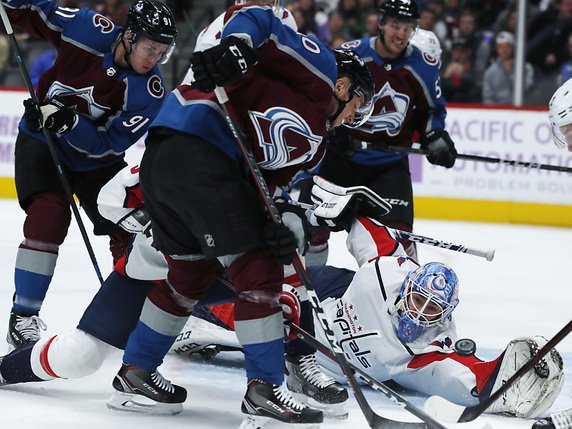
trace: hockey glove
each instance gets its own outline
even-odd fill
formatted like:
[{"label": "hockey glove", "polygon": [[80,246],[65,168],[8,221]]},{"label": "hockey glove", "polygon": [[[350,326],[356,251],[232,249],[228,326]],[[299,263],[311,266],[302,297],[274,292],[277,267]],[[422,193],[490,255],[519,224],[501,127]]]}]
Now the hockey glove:
[{"label": "hockey glove", "polygon": [[446,168],[450,168],[453,167],[456,160],[457,154],[454,144],[447,131],[442,129],[435,129],[426,134],[421,141],[421,147],[428,152],[427,159],[431,164],[442,166]]},{"label": "hockey glove", "polygon": [[128,232],[133,233],[142,233],[149,238],[151,234],[151,222],[150,218],[148,214],[144,208],[140,208],[133,211],[123,219],[119,221],[119,225]]},{"label": "hockey glove", "polygon": [[240,78],[247,70],[258,62],[256,50],[252,48],[241,39],[233,36],[228,36],[222,40],[220,44],[201,52],[195,52],[190,59],[195,81],[192,85],[205,93],[213,91],[216,86],[223,86]]},{"label": "hockey glove", "polygon": [[328,226],[330,230],[335,232],[344,230],[349,231],[354,220],[359,212],[359,202],[355,195],[338,195],[328,194],[326,199],[324,199],[324,190],[315,184],[312,191],[312,195],[315,202],[322,201],[313,211],[310,222],[314,226]]},{"label": "hockey glove", "polygon": [[281,200],[277,200],[276,205],[281,215],[282,220],[282,224],[268,223],[265,227],[265,233],[266,241],[275,256],[282,264],[287,265],[291,263],[296,249],[303,256],[307,247],[309,234],[308,229],[309,228],[305,210],[300,207]]},{"label": "hockey glove", "polygon": [[57,96],[46,102],[38,105],[31,99],[24,100],[25,112],[25,123],[27,128],[33,132],[39,132],[43,128],[55,133],[61,134],[74,128],[77,124],[79,120],[78,114]]}]

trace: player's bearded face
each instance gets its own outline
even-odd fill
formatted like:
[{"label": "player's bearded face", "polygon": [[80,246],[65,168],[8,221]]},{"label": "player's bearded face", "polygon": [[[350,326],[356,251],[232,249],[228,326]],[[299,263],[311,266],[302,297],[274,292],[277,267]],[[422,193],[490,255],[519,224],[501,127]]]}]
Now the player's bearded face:
[{"label": "player's bearded face", "polygon": [[145,74],[151,70],[167,53],[169,46],[165,44],[162,44],[140,36],[136,42],[132,44],[132,48],[130,56],[130,60],[131,66],[136,73],[141,74]]}]

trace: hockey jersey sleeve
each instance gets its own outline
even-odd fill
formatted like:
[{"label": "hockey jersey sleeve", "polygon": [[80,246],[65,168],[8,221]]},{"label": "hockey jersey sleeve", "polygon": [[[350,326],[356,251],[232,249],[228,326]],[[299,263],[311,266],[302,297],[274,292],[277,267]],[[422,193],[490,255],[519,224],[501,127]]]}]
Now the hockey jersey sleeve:
[{"label": "hockey jersey sleeve", "polygon": [[387,227],[376,221],[363,216],[358,216],[353,223],[346,240],[347,248],[354,257],[360,267],[369,262],[377,258],[384,256],[406,256],[404,249],[391,234]]},{"label": "hockey jersey sleeve", "polygon": [[98,209],[101,215],[112,222],[118,224],[133,212],[143,206],[143,199],[139,183],[139,167],[135,166],[131,167],[127,166],[120,171],[106,184],[102,188],[97,198]]},{"label": "hockey jersey sleeve", "polygon": [[142,76],[130,75],[126,81],[125,97],[126,101],[124,109],[114,116],[103,126],[96,125],[91,118],[81,116],[77,125],[71,130],[61,136],[71,147],[90,158],[103,158],[111,155],[116,156],[122,155],[126,150],[144,136],[150,124],[157,115],[166,91],[157,68],[156,73],[152,73]]},{"label": "hockey jersey sleeve", "polygon": [[258,48],[259,62],[258,67],[275,76],[297,85],[313,84],[316,74],[333,89],[337,76],[337,69],[334,56],[330,48],[324,45],[316,39],[304,35],[283,24],[281,20],[276,17],[270,7],[247,6],[229,9],[225,18],[225,24],[222,35],[223,38],[231,35],[245,39],[250,41],[253,47]]},{"label": "hockey jersey sleeve", "polygon": [[[115,35],[113,31],[114,25],[110,20],[88,9],[69,8],[60,6],[54,1],[50,0],[9,0],[3,2],[12,24],[25,31],[32,36],[46,40],[58,48],[63,39],[73,40],[80,45],[87,46],[99,53],[108,50],[111,42]],[[89,30],[93,25],[101,27],[101,35],[109,35],[109,40],[105,37],[93,38]]]}]

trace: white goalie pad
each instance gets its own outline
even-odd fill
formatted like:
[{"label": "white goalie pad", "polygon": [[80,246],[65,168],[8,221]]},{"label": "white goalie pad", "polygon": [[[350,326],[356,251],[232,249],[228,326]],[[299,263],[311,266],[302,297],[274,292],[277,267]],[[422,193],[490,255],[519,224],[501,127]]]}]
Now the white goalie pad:
[{"label": "white goalie pad", "polygon": [[[563,381],[563,363],[561,355],[553,348],[536,366],[521,377],[496,401],[491,406],[487,411],[493,413],[506,413],[523,418],[534,418],[544,413],[553,403],[561,390]],[[510,377],[533,357],[536,353],[547,341],[544,337],[536,336],[532,338],[518,338],[512,341],[508,345],[492,390],[492,394],[501,387]]]}]

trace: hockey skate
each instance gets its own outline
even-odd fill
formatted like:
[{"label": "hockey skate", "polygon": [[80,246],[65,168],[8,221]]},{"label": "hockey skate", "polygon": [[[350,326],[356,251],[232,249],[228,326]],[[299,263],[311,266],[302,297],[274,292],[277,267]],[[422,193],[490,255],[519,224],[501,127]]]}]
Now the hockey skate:
[{"label": "hockey skate", "polygon": [[316,361],[315,354],[302,356],[286,356],[286,372],[287,376],[286,380],[288,389],[292,392],[294,397],[303,403],[316,408],[322,410],[326,416],[338,419],[345,419],[349,416],[345,405],[348,399],[348,392],[342,385],[324,373]]},{"label": "hockey skate", "polygon": [[[529,371],[522,376],[496,401],[486,410],[491,413],[505,413],[524,418],[532,418],[543,414],[553,403],[561,390],[563,381],[563,361],[557,350],[553,349],[545,356]],[[535,355],[539,349],[547,343],[546,338],[539,336],[529,338],[518,338],[510,342],[506,349],[498,370],[492,390],[494,393],[509,378]]]},{"label": "hockey skate", "polygon": [[158,371],[152,372],[142,368],[123,364],[117,375],[115,377],[112,384],[116,391],[108,401],[107,406],[111,409],[161,415],[177,414],[183,411],[182,403],[186,400],[187,392],[184,388],[173,384],[168,380],[164,379]]},{"label": "hockey skate", "polygon": [[542,419],[538,420],[533,424],[532,429],[572,429],[572,409],[568,409],[560,412],[555,413],[551,413],[549,417]]},{"label": "hockey skate", "polygon": [[8,331],[6,339],[8,343],[10,351],[28,345],[41,339],[40,330],[46,330],[47,328],[46,324],[36,315],[28,316],[23,316],[11,311],[9,322]]},{"label": "hockey skate", "polygon": [[319,429],[319,423],[323,423],[323,413],[300,403],[294,399],[284,385],[279,386],[257,379],[249,379],[247,390],[240,409],[243,413],[248,415],[243,421],[239,429],[260,429],[264,426],[268,429],[272,428],[285,427],[284,423],[292,423],[297,424],[296,428],[315,429]]}]

